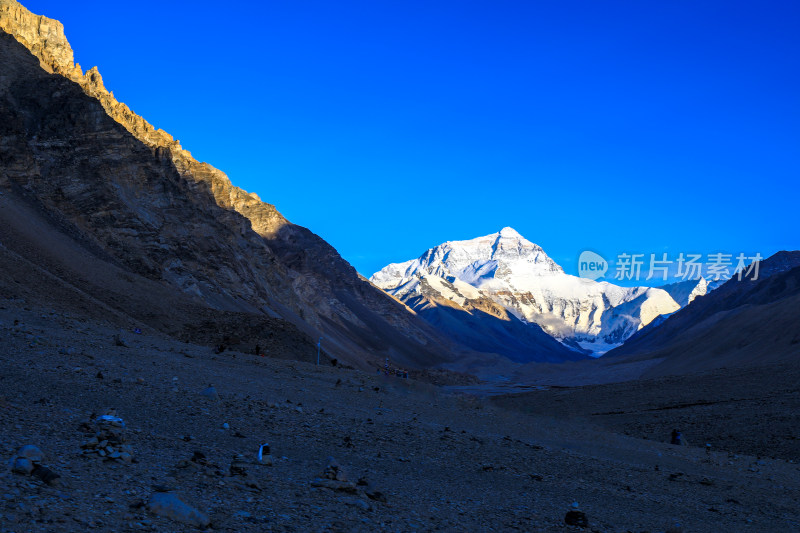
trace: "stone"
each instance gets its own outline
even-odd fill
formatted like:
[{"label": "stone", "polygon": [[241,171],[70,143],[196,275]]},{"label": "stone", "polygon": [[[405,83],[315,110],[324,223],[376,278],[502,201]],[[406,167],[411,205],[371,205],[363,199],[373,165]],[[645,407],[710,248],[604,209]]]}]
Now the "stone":
[{"label": "stone", "polygon": [[328,479],[318,478],[310,482],[313,487],[325,488],[336,491],[344,492],[352,494],[357,494],[358,492],[357,486],[353,483],[348,481],[340,481]]},{"label": "stone", "polygon": [[45,458],[45,454],[37,447],[33,445],[25,445],[18,450],[15,457],[21,457],[29,459],[32,462],[42,462]]},{"label": "stone", "polygon": [[356,497],[347,497],[342,499],[345,504],[356,507],[364,511],[369,511],[372,509],[370,503],[360,498]]},{"label": "stone", "polygon": [[324,472],[322,476],[326,479],[340,481],[347,481],[348,479],[347,474],[338,462],[332,457],[328,457],[328,463]]},{"label": "stone", "polygon": [[233,459],[229,467],[229,471],[230,475],[247,476],[246,462],[243,456],[237,454]]},{"label": "stone", "polygon": [[33,464],[28,458],[22,457],[18,457],[12,460],[12,472],[19,474],[26,475],[30,475],[34,468]]},{"label": "stone", "polygon": [[566,513],[564,520],[565,524],[585,528],[589,526],[588,518],[587,518],[586,514],[581,511],[577,510],[571,510]]},{"label": "stone", "polygon": [[199,394],[204,397],[214,400],[219,400],[219,396],[214,386],[210,385],[206,389],[202,390]]},{"label": "stone", "polygon": [[208,515],[189,505],[184,502],[175,494],[171,492],[155,492],[151,496],[147,505],[149,511],[154,514],[196,527],[205,528],[212,524]]}]

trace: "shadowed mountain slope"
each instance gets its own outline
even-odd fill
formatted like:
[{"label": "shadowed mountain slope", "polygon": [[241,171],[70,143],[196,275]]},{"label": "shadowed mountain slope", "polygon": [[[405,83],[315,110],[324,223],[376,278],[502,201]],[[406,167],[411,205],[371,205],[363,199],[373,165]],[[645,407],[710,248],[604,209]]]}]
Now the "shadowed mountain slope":
[{"label": "shadowed mountain slope", "polygon": [[798,359],[800,355],[800,252],[780,252],[760,263],[759,279],[730,280],[710,294],[698,297],[689,305],[668,318],[660,325],[640,335],[607,354],[608,362],[663,359],[644,373],[643,378],[700,371],[727,366],[762,364]]},{"label": "shadowed mountain slope", "polygon": [[[481,298],[465,301],[461,304],[443,297],[440,292],[429,286],[429,279],[420,279],[420,293],[404,299],[404,303],[444,334],[458,342],[481,352],[495,352],[517,363],[543,362],[558,363],[587,358],[577,345],[574,350],[568,348],[543,331],[538,325],[523,322],[500,305],[487,298]],[[430,280],[430,282],[447,283],[446,281]]]},{"label": "shadowed mountain slope", "polygon": [[[331,356],[361,366],[389,356],[398,364],[420,367],[432,366],[456,358],[457,349],[409,310],[362,278],[334,249],[312,232],[288,222],[273,206],[232,185],[224,173],[197,161],[166,133],[154,128],[107,92],[96,68],[84,73],[74,62],[60,23],[31,13],[14,0],[0,0],[0,99],[0,183],[6,215],[18,207],[22,218],[4,228],[3,252],[8,261],[26,262],[54,282],[85,295],[88,308],[107,309],[174,334],[197,317],[186,309],[198,309],[211,320],[209,328],[217,328],[213,321],[227,315],[292,322],[291,330],[304,333],[302,344],[310,346],[309,337],[325,336],[324,347]],[[56,294],[27,287],[44,298]],[[33,235],[25,234],[38,223],[43,230]],[[36,241],[39,234],[48,236],[48,245]]]}]

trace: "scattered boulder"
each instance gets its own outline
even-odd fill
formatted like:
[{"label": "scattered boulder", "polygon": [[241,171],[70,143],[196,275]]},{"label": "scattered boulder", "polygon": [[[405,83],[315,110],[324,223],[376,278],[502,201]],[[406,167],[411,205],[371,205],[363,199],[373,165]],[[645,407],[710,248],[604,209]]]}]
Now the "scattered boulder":
[{"label": "scattered boulder", "polygon": [[34,467],[33,463],[28,459],[24,457],[17,457],[12,460],[12,472],[23,475],[29,475],[33,472]]},{"label": "scattered boulder", "polygon": [[231,476],[238,475],[243,476],[247,476],[246,461],[244,456],[240,455],[235,455],[229,467],[229,472]]},{"label": "scattered boulder", "polygon": [[329,457],[327,465],[323,473],[321,478],[314,479],[311,483],[312,487],[326,488],[335,491],[353,495],[358,495],[362,503],[357,504],[357,506],[370,511],[371,507],[368,500],[379,502],[386,502],[386,496],[380,491],[375,489],[363,476],[355,483],[349,480],[346,472],[334,458]]},{"label": "scattered boulder", "polygon": [[368,502],[361,498],[353,496],[348,496],[346,497],[342,497],[342,502],[348,505],[353,506],[364,511],[370,511],[372,508]]},{"label": "scattered boulder", "polygon": [[322,478],[318,478],[312,481],[311,485],[315,487],[327,488],[335,491],[339,491],[354,494],[358,494],[358,489],[355,483],[349,481],[346,473],[339,463],[333,457],[329,457],[327,465],[322,475]]},{"label": "scattered boulder", "polygon": [[191,460],[193,462],[203,466],[209,466],[209,464],[205,455],[205,454],[199,451],[194,451]]},{"label": "scattered boulder", "polygon": [[215,388],[212,384],[208,384],[210,385],[205,389],[200,392],[201,396],[208,398],[212,400],[220,400],[219,396]]},{"label": "scattered boulder", "polygon": [[16,456],[18,458],[25,458],[35,463],[44,461],[46,457],[43,451],[36,446],[32,445],[24,445],[17,451]]},{"label": "scattered boulder", "polygon": [[169,492],[155,492],[151,496],[148,502],[147,507],[151,513],[171,519],[182,523],[201,528],[206,528],[212,523],[208,515],[189,505],[182,501],[176,494]]},{"label": "scattered boulder", "polygon": [[25,445],[18,450],[11,461],[11,469],[13,473],[24,475],[29,475],[37,478],[49,485],[54,485],[61,475],[40,464],[46,457],[44,453],[37,447],[33,445]]},{"label": "scattered boulder", "polygon": [[577,510],[571,510],[566,513],[564,521],[567,525],[576,526],[584,528],[589,527],[588,519],[585,513],[581,511]]},{"label": "scattered boulder", "polygon": [[347,481],[340,481],[322,478],[317,478],[310,483],[314,487],[326,488],[331,490],[353,494],[358,494],[358,489],[354,483]]},{"label": "scattered boulder", "polygon": [[323,478],[331,480],[342,481],[349,481],[346,473],[339,463],[333,457],[329,457],[327,466],[323,474]]}]

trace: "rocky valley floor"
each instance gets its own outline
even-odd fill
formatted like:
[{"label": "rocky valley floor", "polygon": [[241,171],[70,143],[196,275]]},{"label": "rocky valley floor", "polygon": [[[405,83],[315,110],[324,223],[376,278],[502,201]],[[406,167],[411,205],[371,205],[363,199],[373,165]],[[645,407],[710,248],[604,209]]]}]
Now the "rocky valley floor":
[{"label": "rocky valley floor", "polygon": [[[523,413],[486,399],[445,393],[431,385],[342,369],[230,352],[215,354],[207,347],[181,343],[148,330],[139,334],[14,300],[0,300],[0,452],[10,464],[24,445],[35,445],[45,453],[33,475],[14,473],[6,466],[0,475],[0,531],[185,531],[208,528],[218,531],[589,531],[780,532],[800,529],[800,469],[788,459],[767,459],[640,439],[640,435],[556,411]],[[123,438],[131,457],[117,457],[120,447],[105,449],[92,442],[102,416],[111,412],[124,421]],[[174,496],[200,512],[176,514],[202,525],[207,515],[211,526],[193,525],[162,515]],[[575,503],[588,519],[587,530],[564,522]],[[259,464],[255,455],[262,443],[270,443],[273,465]],[[61,476],[55,482],[44,483],[46,470]],[[612,411],[608,397],[598,409]],[[621,403],[626,388],[618,384]],[[563,389],[535,394],[563,394]],[[166,500],[159,515],[157,500]],[[341,468],[328,464],[332,456]]]},{"label": "rocky valley floor", "polygon": [[[576,387],[560,387],[520,394],[510,394],[493,399],[496,405],[534,415],[586,421],[620,433],[657,441],[669,442],[672,429],[679,429],[689,444],[700,447],[708,444],[713,449],[760,457],[800,461],[800,363],[774,363],[760,366],[724,368],[681,376]],[[604,368],[597,367],[598,374]]]}]

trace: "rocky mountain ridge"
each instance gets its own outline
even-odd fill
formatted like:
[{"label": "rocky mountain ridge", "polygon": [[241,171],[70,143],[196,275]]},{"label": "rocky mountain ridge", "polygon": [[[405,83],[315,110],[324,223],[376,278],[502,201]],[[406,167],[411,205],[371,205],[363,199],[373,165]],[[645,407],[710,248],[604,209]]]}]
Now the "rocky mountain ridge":
[{"label": "rocky mountain ridge", "polygon": [[[290,223],[273,206],[232,185],[225,173],[197,160],[166,132],[155,128],[108,92],[96,67],[84,73],[74,60],[61,23],[32,13],[15,0],[0,0],[0,42],[2,46],[0,86],[0,187],[7,192],[6,201],[33,208],[26,213],[61,233],[94,257],[154,283],[153,290],[178,289],[181,302],[214,310],[289,321],[311,338],[325,337],[325,349],[331,356],[360,366],[389,357],[403,365],[428,367],[454,357],[459,350],[401,304],[364,280],[330,245],[309,230]],[[112,301],[106,286],[83,277],[80,272],[65,267],[63,258],[55,258],[50,275],[70,277],[70,284],[124,314],[138,308],[136,319],[153,320],[143,302],[134,304],[136,289],[116,289]],[[12,251],[25,259],[31,243],[9,237],[20,245]],[[151,296],[153,308],[173,296]],[[15,226],[19,238],[26,228]],[[165,306],[163,320],[170,318]]]}]

